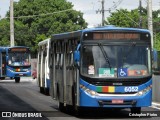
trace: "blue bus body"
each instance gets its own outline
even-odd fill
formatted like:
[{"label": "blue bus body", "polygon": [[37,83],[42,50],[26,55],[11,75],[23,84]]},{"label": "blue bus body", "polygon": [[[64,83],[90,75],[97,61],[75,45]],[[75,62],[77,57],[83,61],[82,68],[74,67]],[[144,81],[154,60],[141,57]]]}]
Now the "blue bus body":
[{"label": "blue bus body", "polygon": [[[108,96],[103,95],[105,96],[96,95],[98,96],[93,96],[89,94],[82,89],[80,89],[80,106],[87,107],[99,107],[104,106],[102,107],[107,107],[112,108],[110,107],[122,108],[139,107],[144,107],[151,106],[152,97],[152,92],[151,90],[149,91],[145,94],[141,96],[136,96],[136,93],[135,96],[130,96],[129,94],[124,96],[119,96],[113,95],[114,93],[112,95]],[[86,84],[87,88],[88,88],[93,91],[96,91],[96,86],[92,85],[88,85],[84,80],[80,80],[80,84],[84,85],[85,86]],[[145,89],[146,89],[146,84],[149,88],[150,87],[152,83],[151,80],[149,81],[143,85],[138,86],[138,89],[141,91]],[[124,92],[125,87],[119,86],[121,87],[115,87],[115,92],[120,92],[121,94],[125,94],[125,90]],[[117,103],[113,103],[113,101],[114,99]],[[136,87],[134,86],[127,86],[130,87]],[[121,99],[122,101],[123,99],[123,103],[121,103]],[[118,103],[119,101],[120,103]]]},{"label": "blue bus body", "polygon": [[0,75],[1,79],[5,79],[5,77],[7,77],[14,78],[16,83],[20,82],[20,77],[27,76],[31,76],[31,72],[30,55],[30,51],[28,47],[22,46],[15,46],[13,47],[0,47],[0,65],[1,69],[0,70]]},{"label": "blue bus body", "polygon": [[38,84],[40,88],[40,92],[45,94],[48,95],[49,95],[50,82],[49,73],[49,61],[48,63],[49,59],[48,60],[49,56],[49,50],[50,42],[50,38],[49,38],[47,39],[46,39],[38,43],[38,47],[39,47],[38,51],[38,55],[37,70],[37,76]]},{"label": "blue bus body", "polygon": [[152,99],[152,76],[151,43],[150,32],[144,29],[130,28],[125,28],[110,26],[105,26],[105,27],[86,29],[67,33],[57,34],[52,35],[51,41],[50,56],[50,63],[51,95],[53,98],[58,100],[59,104],[59,109],[61,110],[67,107],[67,105],[72,105],[77,111],[77,107],[87,107],[110,108],[131,108],[131,112],[139,113],[141,111],[141,107],[146,107],[151,105]]}]

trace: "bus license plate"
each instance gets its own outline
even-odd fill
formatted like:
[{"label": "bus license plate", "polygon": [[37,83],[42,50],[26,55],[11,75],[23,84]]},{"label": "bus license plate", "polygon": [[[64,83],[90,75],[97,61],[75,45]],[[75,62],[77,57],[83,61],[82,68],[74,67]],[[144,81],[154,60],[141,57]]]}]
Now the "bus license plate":
[{"label": "bus license plate", "polygon": [[111,103],[116,104],[123,104],[124,101],[122,100],[116,99],[111,101],[113,102]]}]

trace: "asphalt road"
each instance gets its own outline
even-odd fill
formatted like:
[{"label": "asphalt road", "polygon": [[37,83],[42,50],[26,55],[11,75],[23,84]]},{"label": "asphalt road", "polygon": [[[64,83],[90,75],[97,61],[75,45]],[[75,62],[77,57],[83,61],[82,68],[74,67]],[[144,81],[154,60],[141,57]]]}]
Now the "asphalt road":
[{"label": "asphalt road", "polygon": [[[28,77],[29,78],[22,78],[20,83],[15,83],[14,80],[0,80],[0,120],[65,120],[88,119],[103,119],[101,120],[108,119],[117,119],[115,120],[122,119],[127,119],[125,120],[132,119],[160,119],[160,110],[150,107],[143,108],[142,111],[143,114],[140,115],[141,117],[130,114],[130,110],[129,109],[125,109],[120,111],[106,110],[90,110],[84,111],[83,115],[81,116],[75,116],[74,114],[68,113],[63,113],[58,110],[57,106],[57,102],[55,101],[49,96],[44,95],[39,92],[39,88],[38,88],[36,80],[34,80]],[[7,117],[7,116],[11,116],[12,117]]]}]

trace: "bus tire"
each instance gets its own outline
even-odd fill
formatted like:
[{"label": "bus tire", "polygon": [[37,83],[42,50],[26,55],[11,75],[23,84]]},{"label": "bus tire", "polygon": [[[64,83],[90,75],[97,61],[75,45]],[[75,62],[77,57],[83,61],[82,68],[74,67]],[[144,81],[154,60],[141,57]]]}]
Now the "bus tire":
[{"label": "bus tire", "polygon": [[71,111],[74,115],[78,117],[82,115],[82,112],[81,108],[76,105],[76,94],[75,90],[76,92],[75,84],[75,82],[72,86],[72,111]]},{"label": "bus tire", "polygon": [[19,83],[20,81],[20,77],[15,77],[15,83]]},{"label": "bus tire", "polygon": [[60,102],[59,101],[58,107],[61,112],[66,112],[66,108],[65,110],[66,107],[64,107],[64,104]]},{"label": "bus tire", "polygon": [[131,113],[135,113],[140,114],[141,112],[141,107],[132,107],[131,109]]},{"label": "bus tire", "polygon": [[44,93],[44,87],[40,87],[40,93]]},{"label": "bus tire", "polygon": [[0,77],[0,80],[4,80],[6,78],[4,77]]},{"label": "bus tire", "polygon": [[76,96],[77,98],[76,93],[76,86],[75,88],[76,84],[77,83],[73,83],[72,88],[72,102],[74,113],[75,116],[80,117],[83,115],[83,111],[82,108],[76,105]]},{"label": "bus tire", "polygon": [[49,95],[49,88],[44,88],[44,93],[45,95]]},{"label": "bus tire", "polygon": [[75,89],[75,82],[72,86],[72,104],[74,112],[78,111],[77,110],[76,102]]},{"label": "bus tire", "polygon": [[84,111],[83,111],[81,107],[77,107],[77,109],[75,111],[75,116],[79,117],[83,116]]},{"label": "bus tire", "polygon": [[64,107],[64,104],[60,102],[60,98],[59,85],[57,83],[57,97],[58,105],[58,109],[62,112],[66,112],[66,108],[65,110],[66,107]]}]

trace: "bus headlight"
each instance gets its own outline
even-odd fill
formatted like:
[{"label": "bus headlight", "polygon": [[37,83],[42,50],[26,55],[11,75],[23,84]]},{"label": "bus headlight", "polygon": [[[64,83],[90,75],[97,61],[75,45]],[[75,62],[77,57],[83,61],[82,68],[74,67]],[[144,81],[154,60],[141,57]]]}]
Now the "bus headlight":
[{"label": "bus headlight", "polygon": [[92,96],[94,96],[98,95],[98,93],[94,91],[89,89],[83,85],[80,85],[80,88],[84,90],[84,91]]},{"label": "bus headlight", "polygon": [[151,85],[146,88],[142,90],[137,93],[137,96],[141,96],[149,91],[152,87],[152,85]]}]

